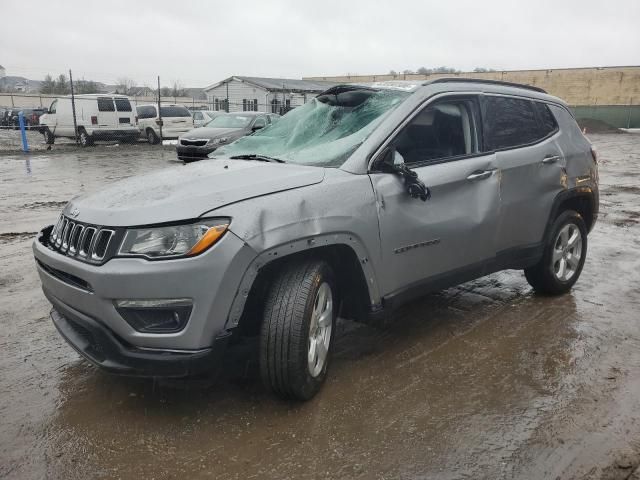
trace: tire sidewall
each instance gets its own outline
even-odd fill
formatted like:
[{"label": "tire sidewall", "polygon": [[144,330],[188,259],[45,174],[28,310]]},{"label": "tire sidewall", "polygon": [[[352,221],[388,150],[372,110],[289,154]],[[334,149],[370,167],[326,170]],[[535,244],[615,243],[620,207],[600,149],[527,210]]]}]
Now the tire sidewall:
[{"label": "tire sidewall", "polygon": [[91,138],[84,129],[80,131],[78,136],[79,138],[80,145],[83,147],[87,147],[87,146],[91,145]]},{"label": "tire sidewall", "polygon": [[47,128],[46,127],[43,133],[44,137],[44,139],[46,144],[50,145],[54,143],[54,137],[51,131]]},{"label": "tire sidewall", "polygon": [[[543,259],[544,271],[545,275],[557,290],[568,290],[575,284],[579,277],[583,268],[586,259],[587,251],[587,231],[585,223],[580,214],[572,210],[568,210],[561,213],[555,221],[552,227],[546,246]],[[566,281],[562,281],[557,278],[554,272],[552,258],[554,248],[557,237],[561,229],[568,224],[573,224],[578,228],[581,234],[582,247],[581,256],[578,267],[572,277]]]},{"label": "tire sidewall", "polygon": [[[331,358],[336,328],[337,313],[339,305],[339,299],[336,282],[331,268],[323,261],[319,267],[314,276],[312,289],[307,299],[300,333],[304,339],[303,346],[298,353],[296,373],[293,377],[298,377],[300,388],[300,397],[307,399],[313,397],[325,381]],[[333,306],[332,325],[329,346],[325,363],[320,373],[315,377],[311,376],[308,366],[309,330],[314,303],[319,288],[325,282],[330,286],[332,297]]]}]

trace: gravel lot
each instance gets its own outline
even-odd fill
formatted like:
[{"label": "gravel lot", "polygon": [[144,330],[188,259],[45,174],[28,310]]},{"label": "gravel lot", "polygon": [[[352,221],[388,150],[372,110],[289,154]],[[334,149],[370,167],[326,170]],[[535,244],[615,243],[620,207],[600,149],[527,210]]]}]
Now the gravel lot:
[{"label": "gravel lot", "polygon": [[640,134],[591,135],[600,153],[601,215],[590,239],[589,254],[582,276],[572,293],[555,299],[533,294],[520,271],[503,272],[428,296],[403,308],[396,322],[382,330],[341,320],[329,380],[317,398],[306,404],[285,403],[271,396],[260,385],[251,341],[233,348],[225,362],[224,373],[217,379],[167,383],[107,376],[86,363],[59,337],[48,317],[50,306],[42,294],[30,249],[33,236],[40,227],[53,222],[69,197],[127,176],[161,168],[175,159],[172,149],[142,147],[102,147],[0,156],[0,478],[51,478],[194,479],[205,478],[494,478],[629,478],[640,462],[640,173]]}]

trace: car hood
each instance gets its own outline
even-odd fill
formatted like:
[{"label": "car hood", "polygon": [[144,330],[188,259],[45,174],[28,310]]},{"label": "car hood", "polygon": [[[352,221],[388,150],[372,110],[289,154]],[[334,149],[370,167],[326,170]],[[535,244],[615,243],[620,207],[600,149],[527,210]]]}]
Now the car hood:
[{"label": "car hood", "polygon": [[201,128],[194,129],[182,135],[181,134],[181,138],[194,139],[211,139],[226,136],[241,134],[246,130],[242,128],[221,128],[199,127]]},{"label": "car hood", "polygon": [[169,168],[146,175],[136,176],[117,182],[98,192],[81,195],[72,199],[64,209],[65,215],[75,217],[78,221],[112,227],[156,224],[195,218],[220,207],[247,199],[318,183],[324,179],[324,168],[241,160],[217,159],[209,161]]}]

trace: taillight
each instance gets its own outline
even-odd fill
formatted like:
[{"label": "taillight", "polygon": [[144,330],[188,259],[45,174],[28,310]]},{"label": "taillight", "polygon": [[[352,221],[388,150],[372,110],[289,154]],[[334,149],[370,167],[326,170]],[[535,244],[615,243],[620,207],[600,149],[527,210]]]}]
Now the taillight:
[{"label": "taillight", "polygon": [[96,125],[98,124],[98,120],[97,116],[91,116],[91,121],[92,125]]},{"label": "taillight", "polygon": [[598,163],[597,152],[595,148],[596,147],[591,146],[590,150],[591,152],[592,157],[595,163]]}]

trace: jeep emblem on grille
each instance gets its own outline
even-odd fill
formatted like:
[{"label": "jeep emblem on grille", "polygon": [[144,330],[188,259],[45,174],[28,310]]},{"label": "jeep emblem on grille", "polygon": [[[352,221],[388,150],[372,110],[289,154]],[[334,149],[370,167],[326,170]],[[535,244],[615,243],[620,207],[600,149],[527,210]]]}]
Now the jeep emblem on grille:
[{"label": "jeep emblem on grille", "polygon": [[80,212],[78,208],[76,206],[70,213],[71,216],[74,217],[74,218],[78,216]]}]

